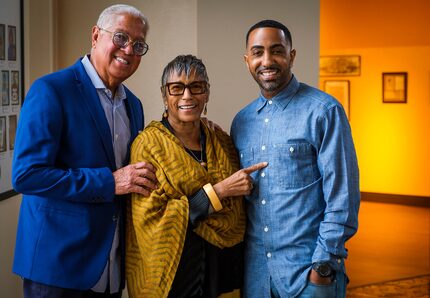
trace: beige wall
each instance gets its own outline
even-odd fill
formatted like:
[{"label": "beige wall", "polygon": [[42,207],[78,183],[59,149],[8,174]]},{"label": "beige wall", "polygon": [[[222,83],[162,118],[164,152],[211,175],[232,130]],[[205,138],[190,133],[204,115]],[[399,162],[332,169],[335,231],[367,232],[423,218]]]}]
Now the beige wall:
[{"label": "beige wall", "polygon": [[[212,86],[211,103],[209,107],[209,116],[228,130],[234,114],[251,99],[258,95],[258,89],[250,77],[243,62],[244,36],[249,26],[262,18],[273,18],[285,22],[292,30],[294,47],[299,51],[294,70],[299,79],[315,86],[318,81],[319,27],[319,2],[315,0],[302,1],[292,0],[265,1],[263,4],[256,0],[221,1],[199,0],[136,0],[120,2],[138,7],[149,19],[150,27],[148,39],[150,50],[142,60],[139,70],[125,83],[143,101],[146,123],[155,119],[160,119],[163,107],[159,91],[160,78],[163,67],[178,54],[190,53],[202,57],[207,66]],[[24,0],[25,16],[25,85],[26,91],[35,79],[45,74],[72,64],[81,56],[89,51],[91,27],[96,23],[97,17],[102,9],[117,2],[105,0],[40,0],[36,1]],[[21,196],[16,196],[0,203],[0,238],[2,244],[0,248],[0,297],[22,297],[21,282],[19,278],[11,273],[17,219]]]},{"label": "beige wall", "polygon": [[211,90],[210,101],[208,105],[208,117],[221,124],[224,129],[229,131],[231,122],[235,114],[248,103],[259,95],[259,89],[250,75],[244,62],[243,55],[245,51],[245,36],[249,28],[254,24],[263,19],[273,19],[284,23],[291,31],[293,42],[293,46],[297,51],[293,71],[299,80],[318,87],[319,28],[319,0],[313,0],[302,1],[284,0],[258,1],[238,0],[233,1],[227,0],[201,0],[197,2],[198,19],[197,36],[198,54],[206,64],[211,84]]},{"label": "beige wall", "polygon": [[[141,10],[149,19],[150,28],[147,40],[150,48],[148,53],[143,57],[139,68],[133,76],[127,80],[126,84],[143,102],[145,113],[145,123],[155,119],[160,119],[163,109],[159,88],[161,75],[163,66],[179,53],[188,53],[197,54],[197,10],[196,0],[171,1],[167,0],[135,0],[133,1],[119,1],[123,3],[132,5]],[[91,27],[96,23],[99,13],[106,7],[118,1],[95,0],[76,0],[72,1],[64,0],[58,0],[58,39],[59,67],[63,68],[73,63],[82,55],[89,52],[91,44]]]}]

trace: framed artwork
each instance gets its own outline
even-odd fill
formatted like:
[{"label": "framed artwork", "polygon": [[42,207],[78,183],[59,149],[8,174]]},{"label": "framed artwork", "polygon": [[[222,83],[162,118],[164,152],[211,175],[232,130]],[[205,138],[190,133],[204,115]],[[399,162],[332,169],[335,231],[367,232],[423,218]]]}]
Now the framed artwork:
[{"label": "framed artwork", "polygon": [[359,76],[361,72],[361,57],[358,55],[339,55],[335,56],[320,56],[320,76]]},{"label": "framed artwork", "polygon": [[382,73],[382,77],[383,103],[407,103],[407,72],[387,72]]},{"label": "framed artwork", "polygon": [[17,115],[10,115],[9,118],[9,140],[9,150],[14,150],[14,146],[16,133],[17,125]]},{"label": "framed artwork", "polygon": [[349,121],[350,119],[350,81],[348,80],[328,80],[324,81],[324,91],[336,98],[342,105],[348,118]]},{"label": "framed artwork", "polygon": [[1,73],[1,105],[4,106],[8,106],[10,102],[9,97],[9,71],[7,70],[2,70]]},{"label": "framed artwork", "polygon": [[5,40],[6,42],[5,35],[5,26],[4,24],[0,24],[0,60],[5,60]]},{"label": "framed artwork", "polygon": [[8,60],[11,61],[16,61],[17,57],[16,40],[16,26],[8,26]]},{"label": "framed artwork", "polygon": [[24,26],[23,21],[23,6],[24,0],[1,0],[0,19],[0,201],[16,195],[12,185],[12,163],[14,152],[16,130],[23,100],[24,81],[23,77],[24,73],[24,57],[23,53],[24,45],[23,30]]},{"label": "framed artwork", "polygon": [[4,116],[0,117],[0,152],[5,152],[7,148],[6,137],[6,118],[7,117]]},{"label": "framed artwork", "polygon": [[11,71],[11,75],[10,92],[10,100],[12,105],[19,105],[20,101],[19,82],[19,71]]}]

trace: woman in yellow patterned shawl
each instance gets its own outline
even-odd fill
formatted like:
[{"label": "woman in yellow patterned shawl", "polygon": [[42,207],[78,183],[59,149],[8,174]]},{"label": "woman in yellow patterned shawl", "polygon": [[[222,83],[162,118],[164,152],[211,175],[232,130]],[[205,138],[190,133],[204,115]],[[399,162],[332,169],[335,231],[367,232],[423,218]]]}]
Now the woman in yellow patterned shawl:
[{"label": "woman in yellow patterned shawl", "polygon": [[251,172],[266,166],[265,162],[239,171],[239,163],[235,149],[228,135],[219,129],[209,129],[201,120],[201,112],[205,110],[209,97],[209,84],[205,67],[201,60],[191,55],[177,56],[164,69],[161,88],[165,110],[161,121],[152,121],[133,143],[131,151],[131,163],[142,161],[150,162],[155,166],[159,187],[147,198],[137,194],[133,194],[128,210],[127,222],[126,267],[127,285],[130,297],[217,297],[220,293],[231,291],[241,285],[241,248],[246,222],[242,196],[250,194],[252,186]]}]

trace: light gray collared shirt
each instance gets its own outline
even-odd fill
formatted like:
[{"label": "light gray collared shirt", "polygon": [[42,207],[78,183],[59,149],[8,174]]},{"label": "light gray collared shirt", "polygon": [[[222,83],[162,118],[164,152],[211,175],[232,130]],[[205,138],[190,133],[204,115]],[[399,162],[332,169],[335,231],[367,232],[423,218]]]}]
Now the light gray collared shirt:
[{"label": "light gray collared shirt", "polygon": [[[103,83],[89,59],[89,56],[86,55],[81,61],[94,86],[97,90],[98,95],[111,131],[112,141],[114,151],[116,167],[118,169],[126,165],[128,149],[131,135],[129,118],[127,114],[125,103],[126,94],[124,86],[120,83],[112,99],[112,93]],[[109,283],[111,293],[117,293],[120,289],[120,277],[121,267],[120,265],[119,236],[118,220],[110,253],[110,257],[107,261],[106,265],[101,277],[92,290],[96,292],[105,292],[106,288]]]}]

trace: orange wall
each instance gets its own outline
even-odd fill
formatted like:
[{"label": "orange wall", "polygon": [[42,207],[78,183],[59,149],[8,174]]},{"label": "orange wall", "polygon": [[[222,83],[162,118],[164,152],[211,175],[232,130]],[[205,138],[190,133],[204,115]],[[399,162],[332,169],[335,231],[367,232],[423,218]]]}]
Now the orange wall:
[{"label": "orange wall", "polygon": [[[411,1],[400,6],[400,1],[361,1],[321,0],[321,55],[361,55],[361,75],[353,77],[320,77],[320,88],[326,79],[350,79],[350,106],[351,124],[359,161],[362,191],[369,192],[430,196],[430,31],[430,14],[425,21],[422,16],[430,13],[430,1]],[[408,72],[408,102],[404,104],[382,104],[382,72]],[[385,7],[389,6],[390,14],[384,15],[381,2]]]},{"label": "orange wall", "polygon": [[382,47],[397,46],[426,46],[430,45],[430,0],[362,0],[358,1],[350,0],[320,0],[320,16],[321,50],[348,48]]}]

